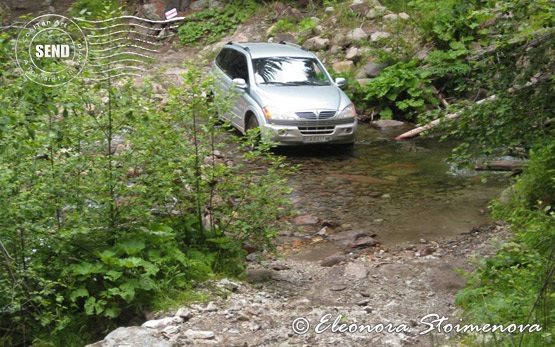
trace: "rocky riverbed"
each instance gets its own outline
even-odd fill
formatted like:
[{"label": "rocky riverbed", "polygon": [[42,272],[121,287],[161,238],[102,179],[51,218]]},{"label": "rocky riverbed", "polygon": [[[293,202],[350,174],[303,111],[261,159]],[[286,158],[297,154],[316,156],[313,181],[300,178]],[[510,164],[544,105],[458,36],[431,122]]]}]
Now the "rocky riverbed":
[{"label": "rocky riverbed", "polygon": [[[175,311],[154,313],[140,326],[122,327],[109,334],[104,340],[87,347],[132,346],[136,347],[197,346],[389,346],[454,346],[459,337],[456,333],[448,332],[449,324],[466,324],[454,305],[455,293],[466,284],[459,271],[472,269],[474,260],[490,255],[495,251],[495,241],[505,239],[508,235],[502,226],[497,226],[477,228],[453,239],[432,241],[422,240],[414,244],[403,244],[391,249],[377,246],[357,248],[348,247],[319,261],[303,260],[303,254],[311,249],[307,247],[294,251],[284,245],[283,256],[269,258],[250,264],[244,281],[223,279],[206,283],[199,289],[210,294],[212,301],[182,307]],[[353,242],[361,236],[352,233]],[[448,320],[439,322],[444,316]]]}]

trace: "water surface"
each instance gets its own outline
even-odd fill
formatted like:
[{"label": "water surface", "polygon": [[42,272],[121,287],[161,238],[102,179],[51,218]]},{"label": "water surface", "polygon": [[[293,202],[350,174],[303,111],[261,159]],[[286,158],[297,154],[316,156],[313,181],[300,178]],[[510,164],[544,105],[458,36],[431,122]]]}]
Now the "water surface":
[{"label": "water surface", "polygon": [[394,245],[399,243],[450,237],[467,232],[473,228],[491,222],[487,207],[490,200],[498,196],[507,183],[504,175],[490,176],[486,184],[481,182],[483,176],[473,171],[455,171],[446,160],[454,144],[442,143],[435,139],[419,138],[402,141],[390,140],[405,129],[376,130],[362,123],[357,142],[352,150],[330,147],[294,148],[281,151],[291,163],[300,164],[300,171],[289,181],[294,190],[293,199],[298,212],[315,216],[323,220],[330,220],[336,223],[340,231],[361,230],[374,232],[384,245]]}]

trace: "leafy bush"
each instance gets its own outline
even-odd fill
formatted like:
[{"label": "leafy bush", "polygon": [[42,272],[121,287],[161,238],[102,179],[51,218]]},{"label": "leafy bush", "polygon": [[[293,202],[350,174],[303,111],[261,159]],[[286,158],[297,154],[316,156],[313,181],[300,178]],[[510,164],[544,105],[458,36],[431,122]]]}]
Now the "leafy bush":
[{"label": "leafy bush", "polygon": [[472,0],[459,1],[447,0],[432,2],[420,0],[414,0],[409,2],[409,6],[412,7],[414,12],[420,16],[419,21],[420,25],[428,40],[432,42],[440,49],[448,49],[451,42],[459,42],[466,43],[484,38],[488,31],[483,25],[486,21],[495,18],[495,13],[488,5],[488,1]]},{"label": "leafy bush", "polygon": [[555,214],[552,207],[555,200],[555,162],[553,158],[555,143],[552,139],[548,144],[533,152],[528,170],[518,179],[509,202],[494,204],[494,213],[497,218],[502,218],[510,224],[515,236],[514,242],[508,243],[492,259],[485,259],[480,262],[478,268],[470,277],[467,288],[458,294],[457,302],[473,320],[482,323],[507,325],[512,323],[533,324],[540,324],[543,328],[542,332],[530,335],[512,336],[492,336],[496,346],[501,345],[545,346],[553,344],[555,310],[552,304],[555,288],[553,280],[555,273]]},{"label": "leafy bush", "polygon": [[395,119],[414,120],[417,113],[425,111],[430,107],[436,106],[438,103],[429,84],[431,82],[428,72],[418,67],[418,62],[415,60],[406,63],[401,62],[386,68],[375,78],[371,79],[367,84],[356,89],[353,93],[353,97],[366,109],[374,109],[382,119]]},{"label": "leafy bush", "polygon": [[[0,61],[4,68],[0,77],[0,103],[5,111],[0,118],[0,260],[7,271],[0,279],[0,290],[8,295],[0,297],[0,341],[5,345],[23,344],[81,346],[122,322],[128,322],[153,306],[167,292],[191,290],[195,283],[219,274],[238,275],[245,266],[243,243],[250,240],[262,249],[270,247],[277,219],[287,212],[286,205],[289,190],[284,181],[284,162],[262,148],[253,152],[243,151],[233,138],[214,127],[216,111],[226,107],[206,98],[212,87],[211,81],[203,78],[193,63],[185,76],[187,88],[172,88],[169,93],[167,106],[161,107],[152,95],[152,88],[146,83],[139,88],[131,81],[93,83],[76,80],[55,88],[45,88],[21,77],[5,59],[11,41],[2,35],[0,42]],[[233,165],[218,154],[225,147],[234,146]],[[91,327],[86,335],[79,333],[83,326]]]},{"label": "leafy bush", "polygon": [[115,0],[76,0],[72,5],[70,12],[70,14],[74,17],[86,18],[90,20],[98,19],[102,18],[106,18],[105,13],[112,13],[121,6],[121,1]]},{"label": "leafy bush", "polygon": [[273,27],[271,34],[274,35],[277,33],[296,32],[302,32],[306,30],[312,30],[319,22],[315,19],[307,17],[299,21],[293,18],[285,18],[279,19]]},{"label": "leafy bush", "polygon": [[187,17],[187,21],[179,27],[178,32],[180,40],[184,45],[193,44],[206,44],[218,41],[233,30],[240,24],[251,18],[251,17],[257,9],[259,5],[252,0],[237,0],[226,4],[224,8],[207,9],[194,13]]}]

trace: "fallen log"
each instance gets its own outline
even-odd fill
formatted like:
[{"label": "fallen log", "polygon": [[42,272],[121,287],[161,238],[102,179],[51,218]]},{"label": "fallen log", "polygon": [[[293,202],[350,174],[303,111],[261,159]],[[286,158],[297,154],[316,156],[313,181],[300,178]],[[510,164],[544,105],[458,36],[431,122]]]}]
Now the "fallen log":
[{"label": "fallen log", "polygon": [[527,162],[523,160],[492,160],[490,161],[486,161],[483,163],[475,166],[475,171],[511,171],[517,173],[523,172],[523,167]]},{"label": "fallen log", "polygon": [[[402,140],[411,138],[416,136],[422,132],[429,130],[433,128],[443,121],[448,120],[454,119],[460,116],[462,112],[461,110],[451,114],[448,114],[441,118],[436,119],[429,123],[423,126],[418,127],[395,137],[394,140]],[[496,96],[492,95],[484,99],[477,101],[476,104],[480,104],[486,101],[494,100]]]}]

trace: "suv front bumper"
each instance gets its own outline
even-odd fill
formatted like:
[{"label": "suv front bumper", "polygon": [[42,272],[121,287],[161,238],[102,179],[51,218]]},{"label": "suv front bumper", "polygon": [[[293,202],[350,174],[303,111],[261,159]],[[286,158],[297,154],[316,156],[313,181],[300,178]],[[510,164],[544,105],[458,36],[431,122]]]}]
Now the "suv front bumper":
[{"label": "suv front bumper", "polygon": [[315,120],[269,120],[268,123],[263,125],[262,129],[262,136],[267,140],[278,143],[278,145],[327,144],[325,143],[336,144],[351,144],[355,142],[358,126],[356,118],[341,118],[339,119]]}]

